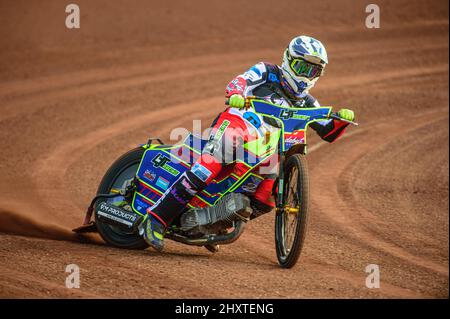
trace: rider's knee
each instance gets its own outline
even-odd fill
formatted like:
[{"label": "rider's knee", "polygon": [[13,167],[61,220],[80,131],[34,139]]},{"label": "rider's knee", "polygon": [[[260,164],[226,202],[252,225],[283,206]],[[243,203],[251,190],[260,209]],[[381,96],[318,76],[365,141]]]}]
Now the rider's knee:
[{"label": "rider's knee", "polygon": [[254,198],[252,198],[251,201],[252,215],[251,213],[250,219],[253,219],[270,212],[273,210],[274,206],[273,204],[273,206],[269,204],[264,203]]},{"label": "rider's knee", "polygon": [[251,206],[253,210],[251,217],[251,219],[255,218],[272,211],[275,206],[275,203],[273,195],[274,184],[275,180],[273,179],[265,179],[259,184],[257,189],[251,201]]},{"label": "rider's knee", "polygon": [[273,207],[276,205],[275,204],[273,196],[274,189],[275,179],[269,178],[262,180],[261,182],[258,186],[255,192],[254,197],[254,198],[260,202],[269,206]]}]

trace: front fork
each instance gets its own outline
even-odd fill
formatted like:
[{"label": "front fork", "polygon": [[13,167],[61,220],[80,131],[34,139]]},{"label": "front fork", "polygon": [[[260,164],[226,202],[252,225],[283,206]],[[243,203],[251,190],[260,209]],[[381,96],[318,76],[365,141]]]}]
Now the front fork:
[{"label": "front fork", "polygon": [[279,170],[278,177],[279,175],[278,182],[277,199],[276,204],[277,202],[276,212],[277,214],[285,212],[284,211],[284,166],[285,156],[283,150],[283,133],[280,134],[280,139],[278,145],[279,151],[278,149],[279,157]]},{"label": "front fork", "polygon": [[285,155],[283,151],[283,142],[282,135],[280,135],[279,148],[279,172],[277,196],[276,204],[276,213],[279,214],[287,213],[290,214],[297,214],[300,210],[296,207],[290,207],[285,205],[284,191],[284,163],[286,160]]}]

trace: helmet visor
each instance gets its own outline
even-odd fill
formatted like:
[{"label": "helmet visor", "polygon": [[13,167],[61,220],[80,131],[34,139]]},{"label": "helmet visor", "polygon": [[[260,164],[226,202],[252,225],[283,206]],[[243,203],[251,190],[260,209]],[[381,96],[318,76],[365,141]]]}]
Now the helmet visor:
[{"label": "helmet visor", "polygon": [[293,72],[298,76],[305,77],[311,80],[322,75],[323,71],[323,67],[320,65],[314,64],[307,61],[303,59],[301,59],[295,58],[297,59],[292,59],[290,62],[290,67]]}]

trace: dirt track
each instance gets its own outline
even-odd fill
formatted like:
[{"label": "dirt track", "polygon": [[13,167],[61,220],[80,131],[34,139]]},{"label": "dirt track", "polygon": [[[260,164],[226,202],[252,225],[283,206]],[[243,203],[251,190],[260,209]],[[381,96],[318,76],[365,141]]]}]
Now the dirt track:
[{"label": "dirt track", "polygon": [[[365,29],[365,1],[315,1],[298,12],[298,1],[284,1],[276,8],[267,1],[238,1],[232,15],[226,2],[212,1],[124,1],[79,1],[81,12],[81,30],[67,30],[64,26],[64,1],[28,1],[0,2],[0,257],[0,297],[352,297],[407,297],[448,298],[448,208],[449,137],[448,54],[448,1],[380,1],[382,28]],[[309,34],[322,40],[327,46],[330,62],[326,75],[312,92],[325,105],[351,106],[356,112],[361,127],[349,129],[345,138],[331,145],[321,143],[315,136],[310,136],[311,152],[308,157],[311,182],[311,218],[305,246],[300,263],[292,270],[282,270],[277,266],[273,236],[273,213],[252,222],[240,240],[214,255],[201,248],[192,248],[169,242],[163,255],[152,251],[125,251],[105,246],[98,237],[78,239],[69,231],[81,223],[84,211],[104,172],[117,156],[154,135],[168,140],[171,129],[177,127],[192,128],[192,119],[201,119],[204,129],[223,107],[223,93],[227,81],[260,60],[278,63],[288,40],[299,33]],[[65,289],[65,266],[73,262],[81,267],[81,289]],[[365,288],[365,266],[378,263],[381,271],[381,289]]]}]

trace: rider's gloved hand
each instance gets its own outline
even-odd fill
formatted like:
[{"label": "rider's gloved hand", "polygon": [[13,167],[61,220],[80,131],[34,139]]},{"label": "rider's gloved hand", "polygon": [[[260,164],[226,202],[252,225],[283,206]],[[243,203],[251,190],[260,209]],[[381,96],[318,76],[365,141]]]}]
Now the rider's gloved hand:
[{"label": "rider's gloved hand", "polygon": [[338,111],[338,116],[344,119],[349,121],[353,121],[355,117],[354,112],[352,110],[346,109],[342,109]]},{"label": "rider's gloved hand", "polygon": [[233,94],[229,99],[229,106],[237,108],[243,108],[245,105],[245,98],[241,95],[237,94]]}]

